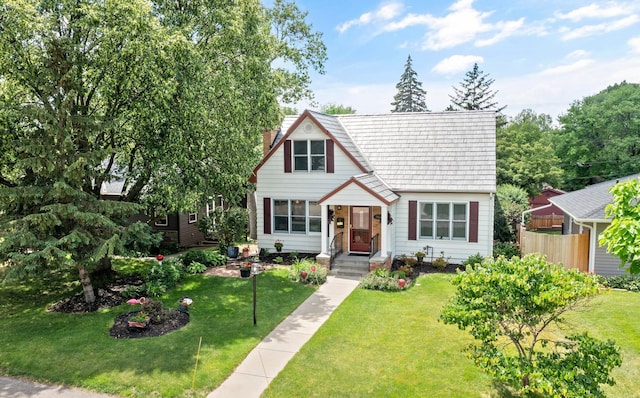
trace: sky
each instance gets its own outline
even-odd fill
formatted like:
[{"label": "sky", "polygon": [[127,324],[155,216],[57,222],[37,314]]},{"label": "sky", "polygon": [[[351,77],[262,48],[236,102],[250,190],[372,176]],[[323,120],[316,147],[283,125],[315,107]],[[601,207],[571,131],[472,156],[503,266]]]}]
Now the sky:
[{"label": "sky", "polygon": [[497,92],[495,99],[499,106],[508,106],[502,113],[513,117],[526,108],[549,115],[555,120],[567,111],[574,102],[598,93],[613,84],[623,82],[640,83],[640,1],[504,0],[401,0],[381,1],[359,0],[294,0],[298,7],[308,13],[307,20],[315,30],[322,33],[328,56],[324,75],[312,73],[316,105],[305,103],[294,104],[299,112],[307,108],[314,109],[329,103],[352,107],[360,114],[388,113],[408,56],[412,57],[412,66],[426,93],[426,103],[430,111],[443,111],[450,103],[450,98],[474,63],[495,82],[490,87]]}]

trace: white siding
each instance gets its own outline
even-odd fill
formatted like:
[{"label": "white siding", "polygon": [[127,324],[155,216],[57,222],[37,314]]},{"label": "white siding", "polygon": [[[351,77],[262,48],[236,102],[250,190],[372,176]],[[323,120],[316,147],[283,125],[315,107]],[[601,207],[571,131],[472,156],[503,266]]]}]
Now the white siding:
[{"label": "white siding", "polygon": [[[490,194],[435,193],[402,193],[401,198],[396,205],[393,225],[395,226],[394,241],[391,246],[395,248],[393,255],[410,254],[427,245],[433,247],[434,258],[439,256],[443,250],[445,258],[450,257],[449,262],[459,264],[470,256],[479,253],[483,256],[492,254],[493,244],[493,220],[490,215],[493,210]],[[420,202],[438,202],[467,203],[473,201],[479,202],[478,215],[478,243],[458,240],[421,239],[413,240],[408,240],[408,203],[411,199]],[[469,214],[469,208],[467,204],[467,221]]]},{"label": "white siding", "polygon": [[[275,251],[273,244],[276,239],[284,240],[283,251],[314,252],[320,252],[321,238],[319,234],[307,235],[288,233],[273,233],[268,235],[264,235],[263,198],[280,199],[295,199],[316,201],[345,182],[353,176],[362,172],[346,154],[345,155],[336,144],[334,148],[334,167],[335,173],[315,172],[295,172],[284,173],[284,149],[281,145],[277,151],[266,161],[258,171],[257,178],[257,234],[259,247],[268,249],[271,253]],[[289,138],[293,140],[323,140],[330,138],[315,126],[310,132],[305,131],[304,127],[307,122],[302,122]]]}]

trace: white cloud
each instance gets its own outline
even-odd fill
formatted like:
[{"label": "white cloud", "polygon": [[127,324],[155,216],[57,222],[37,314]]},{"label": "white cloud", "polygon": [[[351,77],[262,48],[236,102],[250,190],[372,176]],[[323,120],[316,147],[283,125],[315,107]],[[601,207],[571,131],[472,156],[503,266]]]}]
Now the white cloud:
[{"label": "white cloud", "polygon": [[628,44],[631,50],[631,52],[638,53],[640,53],[640,36],[638,37],[632,38],[628,40],[627,44]]},{"label": "white cloud", "polygon": [[627,15],[632,11],[632,7],[614,2],[609,2],[603,7],[599,4],[593,3],[589,5],[578,8],[566,13],[555,12],[556,18],[569,20],[576,22],[588,18],[609,18],[618,17],[623,15]]},{"label": "white cloud", "polygon": [[592,59],[582,59],[572,63],[548,68],[539,72],[538,75],[542,76],[551,75],[555,75],[573,73],[580,70],[585,69],[586,67],[594,62]]},{"label": "white cloud", "polygon": [[495,35],[492,38],[480,40],[477,40],[475,44],[479,47],[482,47],[492,45],[498,42],[511,36],[523,27],[525,18],[520,18],[519,20],[513,21],[499,22],[496,26],[500,31]]},{"label": "white cloud", "polygon": [[354,26],[363,25],[367,25],[376,22],[389,20],[395,18],[403,10],[403,4],[398,2],[382,4],[377,10],[362,14],[359,18],[353,19],[338,25],[336,29],[341,33],[343,33]]},{"label": "white cloud", "polygon": [[568,59],[578,59],[587,57],[591,54],[587,51],[583,50],[575,50],[567,55],[565,58]]},{"label": "white cloud", "polygon": [[431,71],[441,74],[449,75],[454,74],[468,70],[475,63],[480,63],[484,62],[484,58],[480,56],[466,55],[454,55],[443,60],[433,67]]},{"label": "white cloud", "polygon": [[639,22],[640,18],[638,15],[630,15],[630,16],[610,22],[592,25],[586,25],[575,29],[563,28],[559,31],[563,33],[562,38],[564,40],[570,40],[614,31],[626,28]]}]

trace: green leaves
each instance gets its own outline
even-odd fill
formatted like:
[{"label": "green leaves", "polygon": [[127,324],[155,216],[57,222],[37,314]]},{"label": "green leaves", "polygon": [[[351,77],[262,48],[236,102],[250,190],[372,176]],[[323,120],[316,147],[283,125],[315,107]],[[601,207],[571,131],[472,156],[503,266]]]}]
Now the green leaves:
[{"label": "green leaves", "polygon": [[610,224],[602,233],[599,237],[599,245],[607,245],[607,251],[620,258],[622,267],[629,263],[629,272],[633,274],[640,274],[640,205],[638,201],[640,197],[640,180],[636,179],[632,179],[627,181],[616,184],[609,190],[612,196],[613,202],[607,205],[605,209],[606,217],[612,219]]},{"label": "green leaves", "polygon": [[500,257],[494,260],[488,257],[482,264],[470,266],[451,280],[456,287],[456,292],[442,311],[441,318],[445,323],[457,325],[461,329],[468,330],[479,343],[469,348],[469,354],[476,364],[498,380],[524,392],[530,392],[551,396],[569,396],[580,397],[586,390],[595,396],[603,396],[598,384],[614,382],[608,375],[613,368],[620,365],[620,356],[617,348],[613,342],[601,342],[585,335],[571,336],[564,341],[547,340],[549,326],[563,322],[563,314],[599,293],[599,285],[594,276],[566,269],[559,265],[547,263],[541,255],[528,255],[521,259],[516,257],[510,260]]}]

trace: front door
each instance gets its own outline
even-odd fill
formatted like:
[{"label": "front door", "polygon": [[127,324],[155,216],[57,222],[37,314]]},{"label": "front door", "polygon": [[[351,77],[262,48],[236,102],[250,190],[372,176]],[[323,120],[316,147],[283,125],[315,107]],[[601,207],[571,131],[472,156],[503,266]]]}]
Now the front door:
[{"label": "front door", "polygon": [[371,236],[370,207],[351,206],[350,219],[350,251],[355,252],[368,253]]}]

